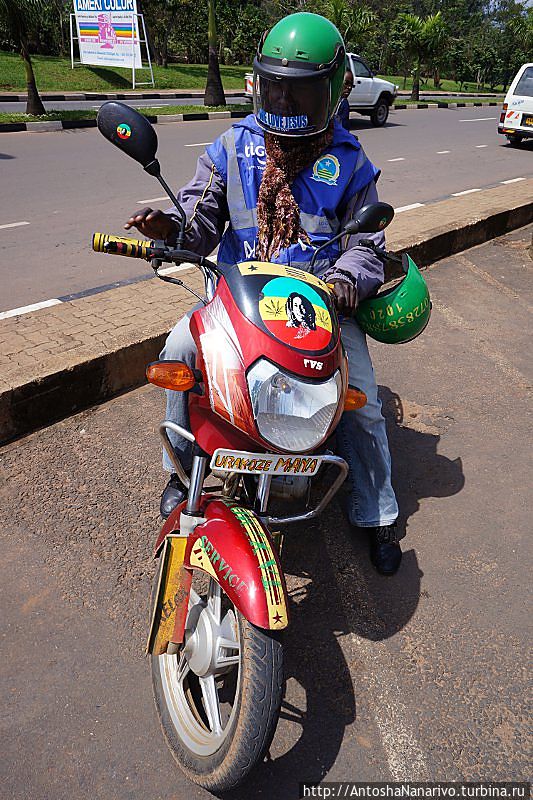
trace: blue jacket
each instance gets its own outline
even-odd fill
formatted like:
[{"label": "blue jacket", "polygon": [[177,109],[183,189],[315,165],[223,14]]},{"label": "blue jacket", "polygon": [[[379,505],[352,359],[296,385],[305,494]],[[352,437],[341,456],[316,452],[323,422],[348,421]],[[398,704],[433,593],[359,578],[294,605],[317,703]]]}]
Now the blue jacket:
[{"label": "blue jacket", "polygon": [[[297,176],[291,188],[301,213],[301,226],[310,238],[311,246],[302,241],[282,250],[272,261],[309,270],[309,264],[315,248],[339,232],[340,222],[351,200],[377,178],[379,172],[366,156],[358,141],[335,120],[332,145],[323,154]],[[207,154],[225,183],[230,223],[222,237],[218,257],[220,264],[230,264],[255,258],[257,239],[257,198],[266,160],[264,133],[257,123],[253,114],[235,124],[207,148]],[[334,264],[342,252],[337,242],[322,252],[313,270],[318,273]]]}]

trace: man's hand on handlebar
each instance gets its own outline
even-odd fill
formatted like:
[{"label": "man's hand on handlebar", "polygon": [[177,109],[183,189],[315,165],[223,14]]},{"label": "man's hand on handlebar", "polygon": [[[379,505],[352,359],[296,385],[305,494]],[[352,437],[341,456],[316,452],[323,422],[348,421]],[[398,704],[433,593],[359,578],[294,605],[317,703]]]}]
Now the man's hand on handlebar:
[{"label": "man's hand on handlebar", "polygon": [[124,226],[127,231],[134,226],[144,235],[149,238],[155,240],[174,241],[179,232],[179,226],[170,216],[159,210],[153,210],[150,208],[145,208],[130,217]]}]

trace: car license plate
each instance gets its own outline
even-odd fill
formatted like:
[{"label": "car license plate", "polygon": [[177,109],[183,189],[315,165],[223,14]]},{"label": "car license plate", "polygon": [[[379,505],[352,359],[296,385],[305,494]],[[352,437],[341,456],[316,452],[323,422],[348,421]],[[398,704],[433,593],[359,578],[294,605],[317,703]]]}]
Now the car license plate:
[{"label": "car license plate", "polygon": [[533,127],[533,115],[523,114],[521,124],[526,127]]},{"label": "car license plate", "polygon": [[217,449],[213,454],[210,466],[213,471],[234,472],[248,474],[289,475],[296,475],[309,477],[316,474],[323,460],[321,456],[295,455],[264,454],[241,451],[235,451],[223,449]]}]

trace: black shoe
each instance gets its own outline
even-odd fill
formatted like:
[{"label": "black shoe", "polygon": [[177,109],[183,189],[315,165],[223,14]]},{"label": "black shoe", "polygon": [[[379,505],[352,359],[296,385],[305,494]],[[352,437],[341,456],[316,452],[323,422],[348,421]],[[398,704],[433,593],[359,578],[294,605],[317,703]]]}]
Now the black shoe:
[{"label": "black shoe", "polygon": [[172,473],[170,478],[161,496],[160,509],[160,515],[166,520],[176,506],[184,500],[187,494],[187,490],[176,474]]},{"label": "black shoe", "polygon": [[370,558],[373,565],[378,572],[384,575],[391,575],[395,574],[400,565],[402,557],[402,553],[397,532],[396,525],[393,524],[388,526],[380,526],[367,529],[370,542]]}]

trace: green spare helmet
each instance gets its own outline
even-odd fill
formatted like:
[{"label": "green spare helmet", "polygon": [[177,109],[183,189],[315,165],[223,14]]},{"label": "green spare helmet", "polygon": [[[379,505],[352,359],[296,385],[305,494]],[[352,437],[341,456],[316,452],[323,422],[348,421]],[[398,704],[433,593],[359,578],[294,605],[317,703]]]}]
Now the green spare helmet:
[{"label": "green spare helmet", "polygon": [[357,308],[355,316],[360,327],[368,336],[380,342],[394,344],[407,342],[417,337],[428,324],[431,312],[431,302],[427,284],[414,261],[405,253],[402,257],[402,265],[405,276],[399,283],[371,298],[362,301]]},{"label": "green spare helmet", "polygon": [[346,58],[344,41],[337,28],[329,20],[317,14],[300,12],[284,17],[269,31],[262,36],[253,65],[254,111],[259,126],[266,131],[282,136],[301,137],[315,135],[324,131],[335,113],[340,99],[345,71]]}]

